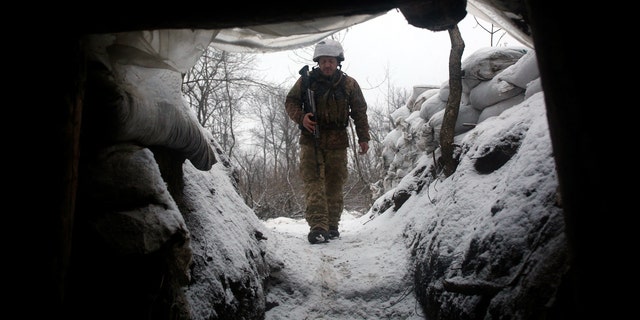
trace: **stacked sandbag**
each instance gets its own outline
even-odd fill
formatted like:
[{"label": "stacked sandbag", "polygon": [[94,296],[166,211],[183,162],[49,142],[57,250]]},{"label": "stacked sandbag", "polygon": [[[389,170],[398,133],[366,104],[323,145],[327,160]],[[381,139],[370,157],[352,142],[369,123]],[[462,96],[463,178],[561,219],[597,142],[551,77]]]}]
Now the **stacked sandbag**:
[{"label": "stacked sandbag", "polygon": [[441,110],[445,109],[446,105],[446,99],[443,101],[441,98],[441,92],[446,90],[447,91],[446,95],[448,96],[448,88],[441,89],[437,89],[437,91],[422,103],[420,107],[420,116],[427,121],[435,114]]},{"label": "stacked sandbag", "polygon": [[428,99],[432,96],[438,93],[439,89],[439,86],[433,85],[417,85],[413,87],[412,94],[406,104],[410,111],[415,111],[419,110],[423,102]]},{"label": "stacked sandbag", "polygon": [[[475,127],[479,123],[491,117],[496,116],[515,105],[519,104],[524,101],[528,84],[539,77],[537,62],[534,51],[526,48],[496,47],[479,49],[462,62],[462,93],[458,116],[454,131],[455,136],[465,133]],[[449,80],[442,84],[436,99],[427,100],[421,107],[421,116],[427,120],[427,127],[423,129],[425,152],[433,152],[439,145],[439,135],[449,94]],[[529,94],[534,93],[541,89],[539,85],[531,88]]]},{"label": "stacked sandbag", "polygon": [[397,182],[401,180],[408,171],[409,168],[413,168],[420,152],[417,141],[419,137],[418,130],[425,123],[424,119],[420,117],[419,111],[410,112],[406,105],[391,113],[391,118],[395,127],[385,138],[382,142],[383,146],[382,154],[384,167],[387,172],[383,182],[384,189],[387,190],[395,186]]},{"label": "stacked sandbag", "polygon": [[[455,138],[459,139],[478,124],[492,117],[497,116],[506,110],[520,103],[541,90],[537,61],[533,50],[523,48],[491,47],[478,50],[462,62],[462,94],[456,123],[454,128]],[[420,85],[414,86],[412,94],[406,105],[398,109],[389,116],[394,129],[383,139],[383,161],[386,175],[381,184],[384,190],[391,190],[413,168],[420,155],[433,152],[439,147],[440,131],[449,94],[449,80],[439,86],[429,85]]]},{"label": "stacked sandbag", "polygon": [[535,92],[530,91],[528,95],[526,91],[529,83],[539,78],[539,73],[536,56],[534,50],[528,50],[518,61],[506,68],[489,81],[483,82],[488,84],[489,90],[472,90],[477,93],[475,97],[477,100],[473,105],[482,111],[477,123],[479,123],[491,117],[499,115],[505,110],[524,101],[526,97],[541,90],[541,86],[536,89],[532,88]]},{"label": "stacked sandbag", "polygon": [[465,59],[462,63],[462,79],[463,91],[468,93],[479,84],[484,81],[488,81],[494,78],[498,73],[517,62],[528,50],[523,48],[503,47],[486,47],[478,50]]}]

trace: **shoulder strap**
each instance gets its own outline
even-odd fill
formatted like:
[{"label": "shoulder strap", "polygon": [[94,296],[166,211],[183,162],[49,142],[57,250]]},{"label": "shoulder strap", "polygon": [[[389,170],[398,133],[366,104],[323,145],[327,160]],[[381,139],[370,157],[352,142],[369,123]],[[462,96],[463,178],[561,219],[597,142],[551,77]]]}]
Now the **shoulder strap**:
[{"label": "shoulder strap", "polygon": [[301,75],[302,81],[301,92],[306,92],[306,91],[309,87],[310,83],[309,82],[309,69],[308,65],[306,65],[299,70],[300,77]]}]

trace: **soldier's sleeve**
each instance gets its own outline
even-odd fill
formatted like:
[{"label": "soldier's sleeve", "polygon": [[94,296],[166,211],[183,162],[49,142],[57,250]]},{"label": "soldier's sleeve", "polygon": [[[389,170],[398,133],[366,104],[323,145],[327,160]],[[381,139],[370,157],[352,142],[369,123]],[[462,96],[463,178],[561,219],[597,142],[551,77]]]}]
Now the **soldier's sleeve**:
[{"label": "soldier's sleeve", "polygon": [[367,104],[361,89],[359,85],[355,79],[351,78],[349,86],[351,90],[350,99],[350,108],[351,110],[350,115],[354,122],[356,129],[356,133],[358,137],[358,142],[368,142],[370,139],[369,126],[367,112]]},{"label": "soldier's sleeve", "polygon": [[300,125],[302,124],[302,120],[304,116],[304,113],[302,109],[301,90],[301,78],[299,78],[290,90],[287,95],[285,101],[285,108],[288,115],[293,121]]}]

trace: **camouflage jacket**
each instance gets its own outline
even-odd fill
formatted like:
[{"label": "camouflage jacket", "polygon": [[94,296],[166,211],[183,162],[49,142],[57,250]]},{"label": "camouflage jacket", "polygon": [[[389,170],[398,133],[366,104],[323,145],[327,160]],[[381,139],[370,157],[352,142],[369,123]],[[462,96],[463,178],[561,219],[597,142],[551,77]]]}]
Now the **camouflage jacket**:
[{"label": "camouflage jacket", "polygon": [[[310,87],[313,91],[316,104],[316,118],[319,123],[320,135],[319,147],[323,149],[340,149],[349,147],[348,135],[346,129],[350,116],[355,125],[358,142],[368,142],[370,138],[366,102],[360,87],[356,80],[340,70],[336,71],[333,76],[329,78],[320,74],[319,69],[315,68],[310,73]],[[285,101],[285,106],[288,116],[300,126],[305,113],[302,107],[302,77],[300,77],[289,91]],[[299,140],[300,144],[313,145],[315,140],[312,133],[303,128]]]}]

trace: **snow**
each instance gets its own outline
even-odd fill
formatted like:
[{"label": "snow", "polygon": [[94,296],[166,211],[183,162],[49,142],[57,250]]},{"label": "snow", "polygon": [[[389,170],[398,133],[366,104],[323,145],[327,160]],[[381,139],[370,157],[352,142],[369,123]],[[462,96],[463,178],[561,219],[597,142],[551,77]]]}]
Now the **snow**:
[{"label": "snow", "polygon": [[269,254],[282,259],[282,270],[272,275],[284,283],[274,287],[268,296],[267,301],[276,301],[280,304],[267,312],[266,319],[346,319],[384,318],[423,319],[419,314],[419,307],[413,295],[412,278],[407,271],[410,259],[406,241],[401,235],[407,221],[404,217],[390,215],[379,219],[371,220],[365,216],[356,217],[356,213],[344,212],[339,228],[341,233],[339,238],[323,244],[310,245],[306,238],[309,228],[305,221],[286,218],[276,218],[265,221],[265,225],[273,232],[268,242]]},{"label": "snow", "polygon": [[[555,291],[553,280],[565,271],[549,268],[563,269],[566,259],[561,207],[557,203],[557,182],[544,101],[534,51],[526,48],[489,48],[475,53],[462,64],[468,78],[463,81],[463,97],[454,141],[459,162],[454,175],[445,178],[435,161],[439,156],[439,131],[449,92],[448,82],[418,100],[422,92],[414,92],[415,100],[392,114],[395,127],[383,140],[386,175],[378,197],[368,212],[344,212],[339,227],[342,236],[327,243],[312,245],[307,241],[308,226],[305,221],[281,217],[262,222],[241,199],[233,183],[233,163],[220,154],[209,171],[207,160],[200,165],[189,160],[184,165],[184,194],[175,201],[167,196],[160,199],[165,208],[180,208],[173,215],[159,214],[160,226],[171,226],[172,235],[185,235],[175,254],[184,254],[183,259],[167,259],[189,282],[183,298],[196,319],[209,319],[253,310],[257,314],[265,307],[265,319],[424,319],[425,315],[417,298],[427,293],[436,308],[470,314],[477,311],[477,298],[444,289],[445,285],[462,286],[466,283],[487,283],[501,289],[481,306],[487,314],[520,307],[514,297],[539,299],[530,306],[552,305]],[[146,169],[158,177],[152,185],[157,194],[169,195],[154,160],[148,154],[145,160],[155,165]],[[209,141],[214,150],[221,149],[203,128],[201,137]],[[552,280],[540,286],[540,278]]]},{"label": "snow", "polygon": [[[445,107],[449,92],[446,82],[428,100],[417,99],[392,114],[396,127],[383,140],[386,175],[372,207],[366,212],[344,212],[339,227],[342,236],[327,243],[311,245],[307,240],[308,226],[304,219],[278,218],[262,221],[245,204],[233,184],[233,163],[220,154],[210,171],[201,171],[185,163],[185,196],[180,207],[189,233],[193,258],[190,284],[184,294],[196,319],[206,319],[249,308],[259,315],[264,307],[265,319],[427,319],[418,297],[427,295],[437,309],[456,310],[464,314],[500,312],[511,308],[524,314],[534,314],[537,310],[524,310],[516,302],[535,296],[538,302],[529,304],[535,308],[552,303],[567,256],[563,228],[562,209],[557,203],[557,180],[546,115],[546,110],[533,50],[518,48],[493,49],[476,52],[471,60],[464,63],[478,77],[464,83],[462,105],[473,117],[464,118],[465,125],[456,125],[455,150],[459,163],[453,176],[445,177],[434,161],[439,157],[438,136],[444,109],[425,112],[421,108]],[[479,312],[477,299],[470,295],[457,296],[445,286],[456,288],[479,287],[500,288]],[[500,94],[499,88],[519,88],[517,94]],[[489,104],[486,99],[474,104],[472,95],[491,96]],[[202,132],[216,150],[220,149],[207,131]],[[481,111],[492,109],[492,114],[480,118]],[[441,99],[441,103],[431,104],[430,99]],[[486,86],[490,82],[498,82],[501,86]],[[514,56],[527,58],[521,64]],[[540,286],[541,279],[551,279]],[[528,267],[526,275],[519,270]]]},{"label": "snow", "polygon": [[[281,217],[262,222],[268,231],[266,245],[267,258],[277,261],[279,269],[271,274],[273,284],[267,295],[267,303],[275,305],[266,312],[266,319],[425,319],[424,315],[415,297],[414,274],[416,267],[416,248],[426,248],[435,236],[438,240],[438,248],[433,250],[439,256],[452,256],[453,264],[461,263],[471,244],[496,234],[503,238],[499,245],[525,247],[526,236],[537,222],[551,220],[561,226],[561,209],[552,205],[557,183],[545,111],[544,94],[539,91],[529,93],[497,115],[488,117],[472,129],[455,136],[462,155],[455,174],[445,179],[441,174],[435,178],[427,173],[433,165],[433,155],[405,144],[401,149],[396,147],[397,142],[407,138],[399,130],[411,131],[411,125],[393,131],[385,138],[386,154],[396,153],[396,158],[415,158],[414,164],[404,161],[398,170],[407,173],[392,184],[367,213],[344,212],[339,228],[342,236],[325,244],[310,245],[306,239],[309,228],[305,221]],[[478,160],[504,143],[506,139],[519,146],[513,157],[500,166],[484,168]],[[519,75],[518,79],[538,80],[537,69],[528,64],[514,64],[515,59],[508,66],[522,65],[523,71],[508,69],[509,76]],[[404,109],[393,114],[395,119],[408,120],[420,110],[410,113]],[[404,203],[396,203],[398,194],[403,192],[408,195]],[[461,275],[451,274],[451,281],[460,281]],[[495,76],[490,75],[484,80],[489,81]],[[480,54],[473,59],[482,60]],[[457,268],[450,266],[450,273]]]}]

